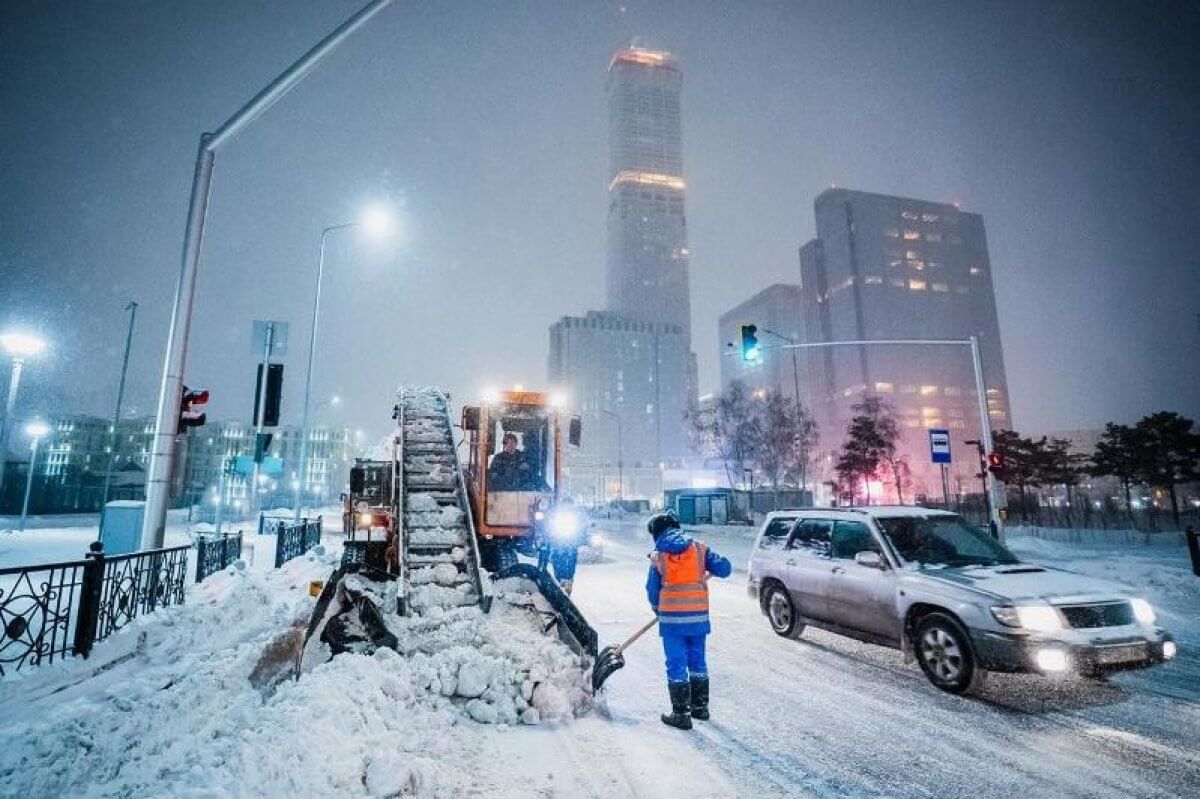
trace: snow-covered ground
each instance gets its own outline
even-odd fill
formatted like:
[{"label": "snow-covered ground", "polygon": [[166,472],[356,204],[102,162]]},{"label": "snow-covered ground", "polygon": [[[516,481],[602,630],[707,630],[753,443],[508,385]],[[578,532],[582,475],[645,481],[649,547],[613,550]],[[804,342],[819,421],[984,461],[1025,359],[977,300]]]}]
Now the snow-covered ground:
[{"label": "snow-covered ground", "polygon": [[[578,718],[532,726],[483,725],[468,720],[461,703],[438,702],[424,666],[388,651],[371,656],[342,655],[265,697],[250,686],[247,677],[266,644],[312,608],[307,581],[328,576],[329,556],[305,556],[276,571],[216,575],[191,592],[186,605],[149,615],[100,646],[90,661],[70,661],[0,685],[0,796],[181,796],[475,795],[480,796],[996,796],[1186,796],[1200,790],[1200,634],[1200,581],[1191,575],[1183,549],[1119,550],[1074,547],[1032,539],[1012,540],[1022,557],[1125,580],[1143,589],[1182,644],[1178,661],[1157,669],[1116,676],[1110,683],[1085,683],[1024,676],[994,676],[981,700],[942,695],[897,653],[812,630],[799,643],[774,636],[745,590],[744,566],[751,545],[751,530],[703,529],[701,536],[736,563],[734,577],[711,584],[715,633],[709,641],[713,720],[685,734],[657,721],[667,704],[661,648],[653,632],[626,651],[627,666],[610,678],[594,709]],[[637,523],[609,525],[603,562],[579,569],[575,598],[605,643],[619,641],[649,617],[644,595],[648,538]]]}]

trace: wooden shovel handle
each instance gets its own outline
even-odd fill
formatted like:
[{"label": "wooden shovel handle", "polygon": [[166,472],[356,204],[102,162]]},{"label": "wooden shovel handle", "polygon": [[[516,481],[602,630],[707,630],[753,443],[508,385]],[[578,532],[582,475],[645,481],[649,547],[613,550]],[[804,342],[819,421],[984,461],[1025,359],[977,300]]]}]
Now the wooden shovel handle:
[{"label": "wooden shovel handle", "polygon": [[615,653],[620,653],[658,623],[658,618],[654,617],[616,648]]}]

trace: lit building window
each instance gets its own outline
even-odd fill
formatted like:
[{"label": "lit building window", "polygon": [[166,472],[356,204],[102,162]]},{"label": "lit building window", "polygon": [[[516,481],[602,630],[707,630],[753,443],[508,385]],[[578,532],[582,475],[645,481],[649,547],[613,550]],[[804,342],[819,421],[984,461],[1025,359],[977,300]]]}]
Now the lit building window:
[{"label": "lit building window", "polygon": [[901,217],[908,220],[914,220],[914,221],[919,219],[919,215],[915,212],[906,210],[901,212]]},{"label": "lit building window", "polygon": [[884,279],[880,276],[872,275],[867,275],[864,279],[864,283],[868,285],[882,285]]},{"label": "lit building window", "polygon": [[905,230],[903,236],[905,240],[909,241],[920,240],[920,234],[918,231],[910,230]]},{"label": "lit building window", "polygon": [[921,253],[911,250],[905,252],[905,257],[909,260],[917,260],[921,258]]},{"label": "lit building window", "polygon": [[921,415],[926,418],[939,416],[941,412],[941,408],[930,406],[923,406],[921,409]]},{"label": "lit building window", "polygon": [[924,426],[927,428],[939,428],[943,426],[943,421],[939,418],[925,418],[923,421]]},{"label": "lit building window", "polygon": [[938,394],[938,385],[922,385],[920,388],[920,394],[923,396],[930,396]]},{"label": "lit building window", "polygon": [[916,419],[905,419],[902,423],[904,427],[912,428],[916,428],[920,426],[920,421]]},{"label": "lit building window", "polygon": [[921,260],[914,260],[910,261],[910,266],[911,266],[918,271],[923,271],[925,267],[925,262]]},{"label": "lit building window", "polygon": [[983,269],[978,266],[971,266],[969,269],[969,274],[974,275],[979,275],[983,273]]},{"label": "lit building window", "polygon": [[965,421],[960,419],[950,421],[950,427],[956,429],[965,429],[966,425]]},{"label": "lit building window", "polygon": [[910,279],[908,282],[909,289],[915,291],[922,291],[926,289],[926,282],[923,280]]},{"label": "lit building window", "polygon": [[875,391],[879,393],[891,393],[893,390],[893,384],[889,382],[875,382]]},{"label": "lit building window", "polygon": [[929,213],[925,213],[921,215],[921,220],[924,222],[934,222],[938,221],[938,215]]},{"label": "lit building window", "polygon": [[932,290],[936,292],[949,292],[949,288],[948,284],[944,283],[938,283],[936,282],[931,285]]},{"label": "lit building window", "polygon": [[901,278],[890,279],[891,286],[892,285],[899,288],[904,288],[908,285],[905,280]]}]

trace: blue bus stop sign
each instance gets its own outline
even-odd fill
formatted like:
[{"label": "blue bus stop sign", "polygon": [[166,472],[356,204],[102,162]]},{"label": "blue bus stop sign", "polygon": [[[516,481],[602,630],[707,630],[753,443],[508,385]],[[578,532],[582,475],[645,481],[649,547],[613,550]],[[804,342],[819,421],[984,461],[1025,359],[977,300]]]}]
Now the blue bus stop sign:
[{"label": "blue bus stop sign", "polygon": [[952,462],[950,434],[948,430],[942,429],[929,429],[930,442],[931,462],[935,464],[948,464]]}]

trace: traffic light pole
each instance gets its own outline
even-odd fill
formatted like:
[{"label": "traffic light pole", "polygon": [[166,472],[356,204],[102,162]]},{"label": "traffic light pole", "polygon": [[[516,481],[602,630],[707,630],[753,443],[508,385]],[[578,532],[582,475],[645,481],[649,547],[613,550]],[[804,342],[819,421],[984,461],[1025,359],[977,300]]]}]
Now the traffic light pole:
[{"label": "traffic light pole", "polygon": [[150,458],[146,486],[146,501],[141,542],[142,549],[161,548],[164,541],[169,491],[187,347],[191,321],[199,259],[210,193],[215,154],[220,148],[297,85],[335,48],[388,4],[392,0],[373,0],[294,63],[231,117],[213,134],[201,134],[185,231],[181,265],[172,314],[157,408],[154,442]]},{"label": "traffic light pole", "polygon": [[849,346],[961,346],[968,347],[971,355],[981,428],[981,443],[985,452],[982,474],[985,499],[987,503],[989,523],[994,535],[998,534],[1000,523],[997,510],[992,504],[989,489],[986,454],[992,451],[993,441],[981,360],[977,336],[972,336],[966,339],[900,339],[854,340],[815,342],[802,342],[757,347],[760,358],[763,352],[779,350],[814,349]]}]

